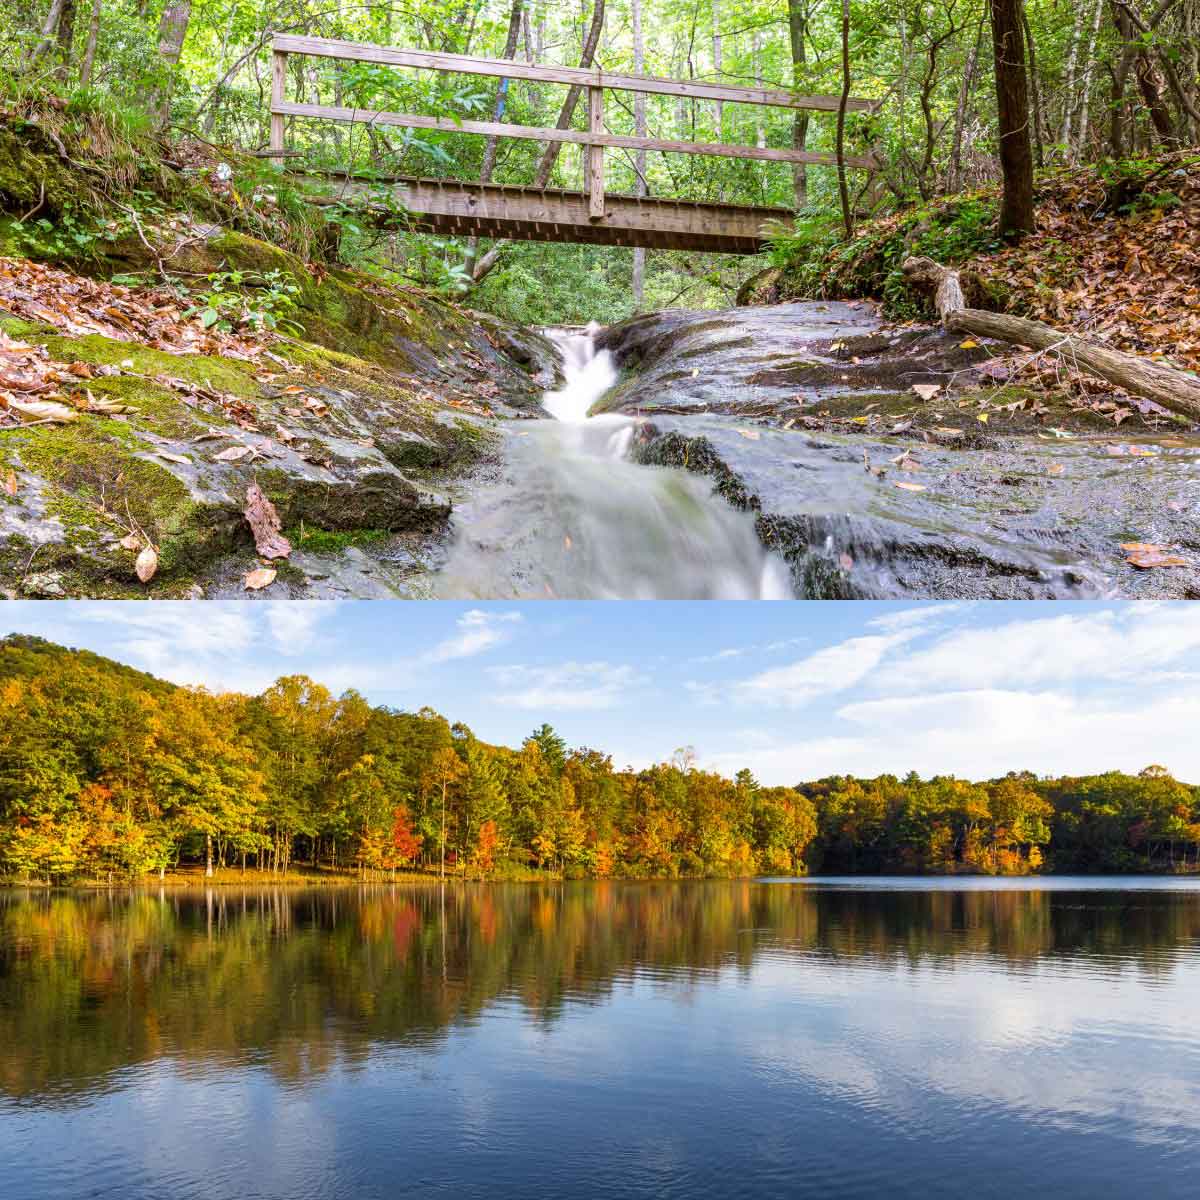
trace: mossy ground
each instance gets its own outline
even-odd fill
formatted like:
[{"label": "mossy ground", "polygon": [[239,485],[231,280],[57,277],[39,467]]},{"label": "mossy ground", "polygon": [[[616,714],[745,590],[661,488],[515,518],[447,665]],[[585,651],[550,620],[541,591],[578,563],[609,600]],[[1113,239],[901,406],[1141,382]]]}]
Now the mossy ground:
[{"label": "mossy ground", "polygon": [[[305,524],[298,546],[327,553],[371,545],[399,529],[425,529],[446,521],[450,508],[440,495],[443,480],[487,456],[498,437],[487,422],[456,409],[475,386],[503,376],[513,387],[534,390],[523,369],[499,358],[484,331],[452,307],[404,295],[375,296],[374,290],[311,269],[292,256],[238,233],[220,238],[220,255],[288,271],[302,283],[303,317],[318,334],[279,341],[273,352],[296,371],[212,355],[174,354],[137,342],[94,335],[74,336],[38,321],[5,316],[0,325],[11,337],[45,347],[54,363],[90,365],[107,373],[61,372],[63,395],[117,400],[128,408],[116,417],[87,412],[71,423],[0,429],[0,459],[24,481],[0,509],[15,515],[0,540],[0,578],[9,595],[48,585],[56,590],[28,593],[102,596],[187,595],[212,561],[250,540],[239,510],[247,483],[255,478],[293,529]],[[289,425],[286,441],[301,446],[304,459],[226,464],[216,459],[217,448],[280,436]],[[159,571],[148,588],[135,579],[132,554],[117,544],[132,529],[158,547]],[[296,391],[321,401],[321,413],[297,406]],[[43,522],[38,546],[24,532],[30,520]]]}]

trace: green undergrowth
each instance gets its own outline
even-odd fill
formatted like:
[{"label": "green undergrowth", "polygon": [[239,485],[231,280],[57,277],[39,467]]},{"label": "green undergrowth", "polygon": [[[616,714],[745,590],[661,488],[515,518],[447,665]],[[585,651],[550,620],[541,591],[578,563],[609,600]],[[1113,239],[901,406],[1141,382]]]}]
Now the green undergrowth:
[{"label": "green undergrowth", "polygon": [[[771,240],[772,267],[748,282],[739,298],[744,304],[801,298],[881,300],[888,315],[900,319],[930,316],[929,300],[910,291],[900,269],[907,256],[927,256],[944,265],[963,267],[1011,251],[1013,243],[998,234],[999,184],[924,202],[858,225],[853,239],[845,240],[840,220],[833,214],[804,214],[792,230]],[[1019,243],[1037,277],[1032,284],[1047,291],[1078,283],[1080,243],[1092,237],[1108,238],[1114,222],[1134,227],[1139,222],[1181,207],[1179,188],[1198,169],[1194,155],[1171,153],[1152,158],[1111,161],[1038,172],[1035,188],[1039,214],[1039,233]],[[1028,299],[998,271],[963,274],[969,304],[998,310],[1025,311]]]}]

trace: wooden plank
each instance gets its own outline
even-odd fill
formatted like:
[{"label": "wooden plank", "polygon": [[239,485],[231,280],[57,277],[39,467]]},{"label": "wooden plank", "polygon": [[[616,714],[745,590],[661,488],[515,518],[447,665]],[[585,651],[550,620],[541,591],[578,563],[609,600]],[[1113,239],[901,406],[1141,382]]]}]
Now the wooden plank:
[{"label": "wooden plank", "polygon": [[592,87],[588,89],[589,109],[589,129],[593,139],[588,148],[587,190],[589,197],[589,215],[592,220],[603,219],[605,212],[604,177],[604,147],[595,142],[594,135],[603,133],[603,87]]},{"label": "wooden plank", "polygon": [[288,54],[274,50],[272,58],[272,107],[270,121],[270,147],[277,166],[282,164],[284,153],[284,116],[275,110],[285,101],[286,81],[286,73]]},{"label": "wooden plank", "polygon": [[[400,178],[391,181],[398,198],[408,211],[414,229],[440,233],[467,233],[475,236],[670,249],[688,249],[737,254],[755,254],[764,247],[766,226],[775,221],[791,222],[791,210],[737,205],[680,202],[607,193],[603,221],[592,220],[588,195],[579,192],[547,191],[504,185],[459,182],[445,187],[443,181]],[[303,182],[324,187],[331,195],[357,194],[378,184],[360,180],[339,178],[319,180],[309,176]]]},{"label": "wooden plank", "polygon": [[[370,123],[411,128],[589,145],[769,161],[798,162],[821,165],[836,165],[836,155],[812,151],[684,142],[663,139],[514,125],[503,123],[452,119],[284,101],[272,107],[273,113],[350,122]],[[880,168],[879,162],[872,156],[846,155],[846,166],[871,170]]]},{"label": "wooden plank", "polygon": [[[535,65],[517,61],[385,47],[340,40],[281,34],[274,37],[272,46],[277,50],[331,58],[397,66],[584,86],[602,86],[617,89],[690,98],[834,112],[838,111],[841,97],[834,95],[798,96],[787,90],[664,79],[656,77],[605,72],[595,69]],[[876,111],[881,101],[852,98],[847,101],[847,111]]]}]

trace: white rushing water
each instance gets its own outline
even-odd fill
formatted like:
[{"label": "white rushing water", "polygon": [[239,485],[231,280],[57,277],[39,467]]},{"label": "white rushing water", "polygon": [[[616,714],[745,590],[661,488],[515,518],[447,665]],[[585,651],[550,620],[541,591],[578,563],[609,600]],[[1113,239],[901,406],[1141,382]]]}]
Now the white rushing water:
[{"label": "white rushing water", "polygon": [[596,349],[597,326],[579,330],[546,330],[562,355],[564,386],[543,396],[543,407],[551,420],[523,422],[513,425],[500,478],[478,490],[455,514],[455,538],[435,588],[442,597],[502,598],[529,597],[639,599],[788,599],[793,595],[787,566],[758,542],[752,514],[737,511],[713,494],[710,480],[678,470],[637,465],[627,457],[636,421],[619,414],[588,415],[594,404],[617,383],[618,373],[610,352]]}]

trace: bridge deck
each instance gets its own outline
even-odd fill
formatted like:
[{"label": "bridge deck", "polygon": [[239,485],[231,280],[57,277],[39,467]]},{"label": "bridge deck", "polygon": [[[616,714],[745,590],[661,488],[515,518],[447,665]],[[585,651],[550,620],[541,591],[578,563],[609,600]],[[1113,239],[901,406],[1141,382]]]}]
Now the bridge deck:
[{"label": "bridge deck", "polygon": [[[755,254],[764,248],[764,226],[771,222],[791,223],[793,215],[789,209],[635,197],[605,192],[603,216],[591,218],[587,193],[463,181],[398,177],[387,181],[412,217],[415,229],[448,235],[667,249],[685,249],[736,254]],[[327,189],[343,194],[359,194],[379,184],[335,175],[318,181]]]}]

